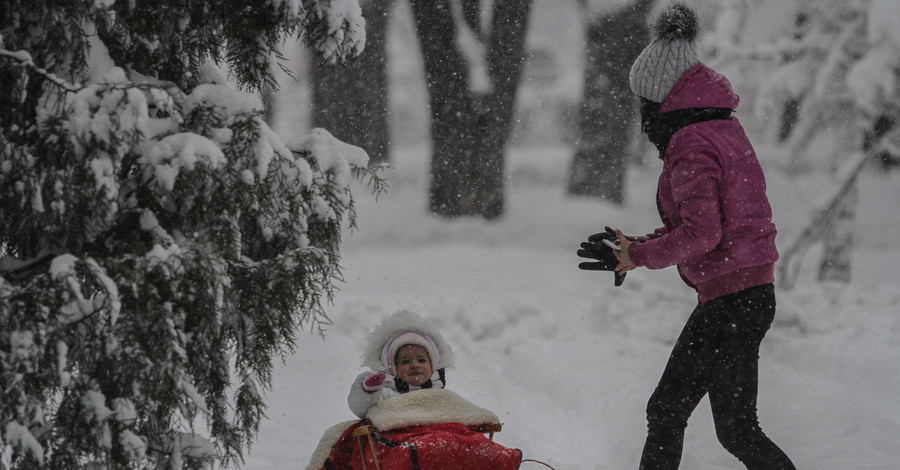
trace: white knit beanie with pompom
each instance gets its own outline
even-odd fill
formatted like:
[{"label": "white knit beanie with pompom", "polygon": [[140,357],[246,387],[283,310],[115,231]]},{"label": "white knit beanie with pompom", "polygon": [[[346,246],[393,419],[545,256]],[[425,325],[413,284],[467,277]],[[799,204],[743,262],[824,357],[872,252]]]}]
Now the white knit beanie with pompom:
[{"label": "white knit beanie with pompom", "polygon": [[653,102],[661,103],[684,73],[699,63],[695,42],[698,34],[698,21],[696,13],[686,5],[678,3],[669,7],[660,14],[655,23],[654,29],[656,37],[641,53],[634,62],[630,71],[629,84],[634,93]]}]

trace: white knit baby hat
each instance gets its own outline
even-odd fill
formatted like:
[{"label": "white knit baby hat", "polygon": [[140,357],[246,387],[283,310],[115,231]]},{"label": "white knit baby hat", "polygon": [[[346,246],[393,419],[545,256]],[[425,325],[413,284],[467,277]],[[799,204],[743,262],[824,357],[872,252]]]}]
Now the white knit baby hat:
[{"label": "white knit baby hat", "polygon": [[685,72],[699,63],[695,42],[698,32],[698,21],[696,13],[684,4],[676,3],[664,10],[656,20],[654,30],[656,38],[645,48],[633,63],[629,76],[629,84],[634,93],[651,101],[661,103]]}]

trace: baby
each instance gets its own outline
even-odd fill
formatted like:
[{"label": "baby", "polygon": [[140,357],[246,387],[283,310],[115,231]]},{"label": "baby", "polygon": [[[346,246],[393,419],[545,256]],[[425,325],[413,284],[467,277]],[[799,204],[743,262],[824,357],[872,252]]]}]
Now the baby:
[{"label": "baby", "polygon": [[348,404],[352,412],[360,418],[365,418],[371,407],[388,398],[416,390],[431,388],[445,388],[445,368],[452,367],[453,357],[450,347],[431,322],[412,312],[403,310],[396,313],[387,318],[371,332],[367,339],[363,356],[363,365],[371,369],[359,375],[353,382],[348,398]]}]

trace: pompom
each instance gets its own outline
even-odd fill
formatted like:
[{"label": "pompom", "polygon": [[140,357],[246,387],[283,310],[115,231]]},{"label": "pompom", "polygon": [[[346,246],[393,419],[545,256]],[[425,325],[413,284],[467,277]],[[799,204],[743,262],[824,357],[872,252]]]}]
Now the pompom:
[{"label": "pompom", "polygon": [[692,42],[696,39],[698,32],[698,19],[696,14],[693,9],[684,4],[679,3],[673,5],[662,12],[656,21],[654,30],[658,39],[673,41],[674,40],[681,40]]}]

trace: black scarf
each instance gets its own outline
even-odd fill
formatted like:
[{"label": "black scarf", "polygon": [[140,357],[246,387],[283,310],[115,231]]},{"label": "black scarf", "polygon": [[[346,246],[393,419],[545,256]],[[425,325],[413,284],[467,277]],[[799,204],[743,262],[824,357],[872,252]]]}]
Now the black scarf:
[{"label": "black scarf", "polygon": [[[445,368],[440,368],[424,383],[418,387],[412,386],[414,390],[418,389],[439,388],[444,388],[446,383],[445,374]],[[403,394],[409,392],[411,387],[409,384],[398,377],[394,377],[394,382],[397,392]]]},{"label": "black scarf", "polygon": [[672,136],[681,129],[692,124],[704,121],[729,118],[733,110],[728,108],[694,108],[678,110],[664,113],[659,112],[661,104],[641,98],[640,110],[642,131],[647,134],[650,141],[655,145],[659,152],[659,158],[664,159],[665,151]]}]

